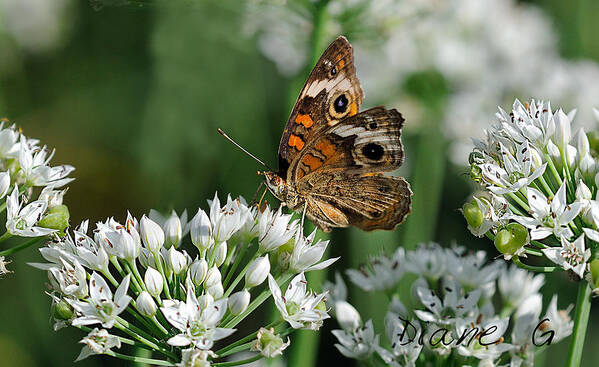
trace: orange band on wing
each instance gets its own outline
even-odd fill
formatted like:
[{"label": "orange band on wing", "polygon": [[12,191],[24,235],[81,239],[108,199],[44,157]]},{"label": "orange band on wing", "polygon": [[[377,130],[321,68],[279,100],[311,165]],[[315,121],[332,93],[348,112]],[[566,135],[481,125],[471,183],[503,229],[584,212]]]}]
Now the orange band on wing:
[{"label": "orange band on wing", "polygon": [[289,138],[288,145],[292,147],[294,147],[294,145],[299,152],[302,148],[303,148],[305,144],[303,140],[299,137],[295,135],[291,134]]},{"label": "orange band on wing", "polygon": [[343,68],[345,64],[345,62],[342,58],[338,63],[337,66],[339,70]]},{"label": "orange band on wing", "polygon": [[354,102],[352,102],[350,106],[350,110],[349,115],[352,116],[357,114],[358,110],[357,104]]},{"label": "orange band on wing", "polygon": [[303,163],[310,168],[310,171],[313,171],[322,166],[323,164],[322,160],[310,154],[306,154],[306,156],[302,159],[302,163]]},{"label": "orange band on wing", "polygon": [[297,124],[301,124],[306,128],[310,128],[314,123],[314,121],[312,119],[309,114],[298,114],[295,120]]},{"label": "orange band on wing", "polygon": [[315,147],[317,149],[328,159],[335,155],[335,145],[330,142],[329,140],[325,139],[323,139],[316,144]]}]

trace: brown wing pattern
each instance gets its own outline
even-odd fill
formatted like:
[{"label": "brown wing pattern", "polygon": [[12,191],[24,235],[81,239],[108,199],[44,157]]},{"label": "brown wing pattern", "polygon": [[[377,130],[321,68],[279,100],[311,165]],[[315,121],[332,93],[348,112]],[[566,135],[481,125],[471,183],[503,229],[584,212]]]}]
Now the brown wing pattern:
[{"label": "brown wing pattern", "polygon": [[325,231],[333,227],[345,227],[353,225],[367,231],[378,229],[390,230],[402,223],[411,210],[411,199],[412,193],[408,183],[401,177],[384,176],[380,174],[372,175],[347,175],[340,172],[332,172],[320,175],[319,181],[312,187],[311,192],[306,201],[308,218]]},{"label": "brown wing pattern", "polygon": [[363,93],[355,72],[352,47],[344,36],[340,36],[327,48],[316,64],[305,84],[296,102],[281,138],[279,149],[279,172],[282,177],[286,177],[288,168],[305,146],[310,144],[315,137],[319,136],[322,130],[337,123],[344,118],[358,113],[363,99]]},{"label": "brown wing pattern", "polygon": [[338,124],[329,127],[302,149],[297,159],[293,161],[288,171],[287,182],[298,182],[298,189],[301,189],[303,179],[310,180],[314,173],[326,170],[342,169],[346,172],[357,174],[362,173],[384,172],[394,170],[402,164],[404,155],[401,140],[401,130],[404,120],[400,113],[394,109],[388,110],[382,107],[376,107],[344,119]]}]

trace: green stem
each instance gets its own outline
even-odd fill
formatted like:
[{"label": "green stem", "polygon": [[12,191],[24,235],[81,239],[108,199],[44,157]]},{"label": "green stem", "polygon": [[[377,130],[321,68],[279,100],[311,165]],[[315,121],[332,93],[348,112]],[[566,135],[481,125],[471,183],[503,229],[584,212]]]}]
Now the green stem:
[{"label": "green stem", "polygon": [[579,284],[576,308],[576,312],[574,320],[574,327],[572,335],[568,360],[567,367],[577,367],[580,365],[589,316],[591,305],[591,289],[585,280],[581,280]]},{"label": "green stem", "polygon": [[0,237],[0,242],[2,242],[11,237],[12,237],[12,233],[11,235],[8,231],[6,232],[1,236]]},{"label": "green stem", "polygon": [[264,358],[264,356],[260,354],[259,354],[255,356],[247,359],[237,361],[225,362],[216,363],[212,363],[211,366],[216,367],[224,367],[239,366],[248,364]]},{"label": "green stem", "polygon": [[224,297],[228,297],[233,291],[237,285],[245,275],[249,268],[249,267],[253,262],[259,255],[259,251],[258,250],[246,264],[245,266],[227,289],[224,295]]},{"label": "green stem", "polygon": [[227,271],[226,277],[222,283],[224,288],[227,289],[228,286],[231,279],[240,263],[245,255],[246,252],[251,243],[251,242],[247,244],[240,243],[240,248],[238,252],[235,257],[235,259],[233,263],[230,268]]},{"label": "green stem", "polygon": [[133,362],[151,365],[164,366],[175,366],[175,364],[171,362],[163,360],[160,360],[149,358],[135,356],[131,356],[115,352],[110,352],[106,354],[114,357],[129,361],[133,361]]},{"label": "green stem", "polygon": [[163,289],[167,298],[172,299],[169,288],[169,284],[166,277],[164,270],[164,269],[160,256],[156,253],[154,254],[153,254],[155,262],[156,265],[163,278],[163,282],[164,284]]},{"label": "green stem", "polygon": [[46,239],[46,237],[37,237],[35,238],[18,245],[3,251],[0,251],[0,256],[7,256],[34,245]]},{"label": "green stem", "polygon": [[560,268],[556,267],[548,267],[542,266],[544,267],[534,266],[528,265],[521,262],[518,256],[513,256],[515,257],[512,257],[513,262],[519,267],[523,269],[535,272],[548,273],[554,272],[558,270]]}]

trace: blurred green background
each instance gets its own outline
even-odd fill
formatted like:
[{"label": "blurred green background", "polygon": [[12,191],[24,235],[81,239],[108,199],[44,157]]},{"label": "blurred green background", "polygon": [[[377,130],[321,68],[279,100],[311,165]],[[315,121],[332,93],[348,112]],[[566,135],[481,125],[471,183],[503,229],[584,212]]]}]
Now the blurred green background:
[{"label": "blurred green background", "polygon": [[[239,1],[174,1],[168,6],[114,0],[103,2],[121,6],[100,6],[100,2],[58,1],[62,15],[52,28],[37,30],[40,42],[26,22],[37,22],[38,13],[47,13],[45,1],[24,1],[19,13],[24,19],[14,19],[15,13],[0,13],[0,112],[23,128],[24,133],[56,149],[55,164],[68,163],[77,167],[66,199],[74,225],[86,218],[96,221],[111,215],[123,220],[127,210],[138,216],[152,208],[160,209],[195,210],[217,191],[251,198],[260,180],[255,173],[260,167],[217,135],[216,128],[221,126],[253,153],[274,165],[279,138],[291,107],[290,102],[299,91],[297,80],[303,80],[307,74],[301,73],[296,79],[282,76],[271,61],[261,55],[255,38],[243,35],[243,7]],[[18,255],[9,266],[15,272],[0,279],[0,366],[70,366],[79,352],[81,334],[73,330],[52,331],[49,319],[49,298],[43,293],[46,274],[25,264],[40,259],[37,250],[31,249]],[[430,162],[444,170],[441,192],[441,207],[432,211],[428,222],[435,235],[419,237],[436,240],[447,246],[454,241],[472,248],[486,249],[491,257],[497,254],[489,241],[473,239],[457,210],[472,191],[465,168],[453,165],[447,160]],[[590,1],[537,0],[537,4],[549,15],[560,37],[560,49],[565,58],[599,58],[597,7]],[[395,247],[403,234],[391,233],[366,234],[351,229],[333,232],[332,256],[343,256],[334,269],[343,269],[364,262],[368,255]],[[583,361],[585,366],[595,366],[599,353],[599,308],[594,301]],[[558,288],[561,307],[575,302],[576,287],[562,275],[547,280],[545,303]],[[336,327],[331,321],[323,330],[317,362],[320,367],[343,358],[334,348],[329,329]],[[545,365],[551,366],[565,357],[568,341],[548,348]],[[79,362],[78,366],[125,365],[117,360],[98,357]],[[30,39],[24,42],[2,28],[14,27],[14,22],[21,22]],[[413,148],[420,138],[416,131],[405,137],[408,165],[412,162]],[[357,300],[359,310],[375,301],[352,289],[351,299]],[[56,42],[50,46],[43,44],[45,32],[58,34]],[[1,12],[19,1],[0,0]],[[365,106],[370,106],[367,89]],[[411,181],[411,171],[404,172]]]}]

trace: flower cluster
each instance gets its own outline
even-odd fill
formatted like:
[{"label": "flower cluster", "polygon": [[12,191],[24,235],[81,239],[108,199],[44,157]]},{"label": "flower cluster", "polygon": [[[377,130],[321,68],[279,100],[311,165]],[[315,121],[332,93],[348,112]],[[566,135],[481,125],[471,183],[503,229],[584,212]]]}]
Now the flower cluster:
[{"label": "flower cluster", "polygon": [[330,41],[340,34],[345,34],[355,48],[358,75],[368,93],[370,104],[387,104],[398,105],[412,117],[407,129],[427,121],[428,101],[417,98],[406,88],[415,76],[433,74],[440,76],[452,91],[445,96],[442,116],[443,130],[451,142],[451,158],[456,164],[463,165],[470,149],[472,131],[477,131],[498,103],[508,102],[518,95],[542,95],[565,106],[579,106],[585,120],[590,123],[590,110],[599,98],[599,67],[596,62],[589,60],[572,61],[559,56],[558,36],[553,29],[551,19],[537,5],[511,0],[424,0],[413,2],[398,0],[375,1],[363,0],[346,1],[338,0],[305,2],[298,4],[275,0],[248,1],[246,28],[248,33],[258,35],[259,46],[265,56],[273,60],[282,73],[294,75],[309,62],[310,33],[318,16],[314,12],[326,12],[326,23],[321,28],[322,37]]},{"label": "flower cluster", "polygon": [[21,243],[9,248],[0,248],[0,275],[10,272],[5,265],[10,262],[5,257],[22,249],[40,242],[47,236],[56,233],[60,234],[68,225],[69,217],[68,208],[61,203],[66,190],[64,186],[73,180],[69,175],[75,168],[69,165],[49,166],[54,153],[45,146],[39,146],[39,140],[28,138],[13,125],[8,126],[8,120],[2,119],[0,123],[0,212],[6,211],[6,231],[0,238],[0,244],[11,237],[21,237],[28,238],[27,242]]},{"label": "flower cluster", "polygon": [[[484,251],[469,253],[462,247],[447,248],[431,243],[406,252],[400,247],[391,258],[382,256],[357,270],[348,270],[347,275],[354,284],[367,292],[383,292],[391,297],[384,320],[384,340],[380,336],[371,320],[364,323],[359,313],[346,299],[346,287],[339,275],[335,283],[328,283],[330,307],[341,328],[332,332],[338,340],[337,349],[347,357],[365,361],[370,365],[406,366],[445,365],[461,365],[496,366],[510,359],[510,366],[532,366],[538,348],[558,341],[571,334],[573,325],[566,310],[557,310],[557,295],[552,298],[543,315],[542,297],[539,291],[544,282],[544,274],[532,275],[528,272],[500,261],[487,262]],[[411,274],[411,293],[399,295],[399,283],[404,281],[404,274]],[[419,305],[410,310],[403,304]]]},{"label": "flower cluster", "polygon": [[[494,240],[496,247],[506,258],[527,269],[546,272],[563,269],[578,279],[587,277],[593,287],[597,287],[590,273],[590,264],[599,262],[595,259],[596,247],[599,241],[599,207],[598,194],[599,167],[597,160],[597,136],[595,132],[587,133],[581,128],[574,132],[572,126],[575,110],[567,114],[563,110],[552,111],[550,103],[534,101],[527,103],[515,102],[510,113],[500,109],[496,116],[496,125],[486,132],[485,140],[475,140],[475,147],[470,156],[470,177],[482,186],[484,190],[462,208],[470,229],[477,236],[486,235]],[[545,258],[556,266],[532,266],[522,263],[521,257]]]},{"label": "flower cluster", "polygon": [[[55,329],[67,326],[77,327],[90,333],[80,341],[85,345],[79,358],[84,358],[92,354],[104,354],[124,358],[117,350],[122,344],[137,345],[150,349],[162,360],[152,360],[150,364],[188,366],[208,366],[214,361],[240,352],[255,351],[252,360],[279,355],[291,341],[282,339],[295,329],[304,328],[316,330],[328,316],[323,300],[325,294],[315,294],[308,289],[304,272],[324,268],[336,259],[321,260],[329,241],[316,241],[313,234],[305,238],[299,223],[291,215],[265,207],[248,206],[242,198],[233,199],[229,196],[223,205],[215,194],[207,212],[200,209],[188,223],[186,213],[164,217],[155,211],[138,219],[129,214],[123,224],[111,218],[97,224],[90,234],[87,220],[63,237],[58,237],[39,251],[48,263],[31,265],[48,271]],[[231,343],[224,343],[236,330],[236,326],[272,295],[281,317],[264,327]],[[186,242],[191,242],[190,252],[184,249]],[[283,297],[280,287],[286,284],[287,288]]]}]

